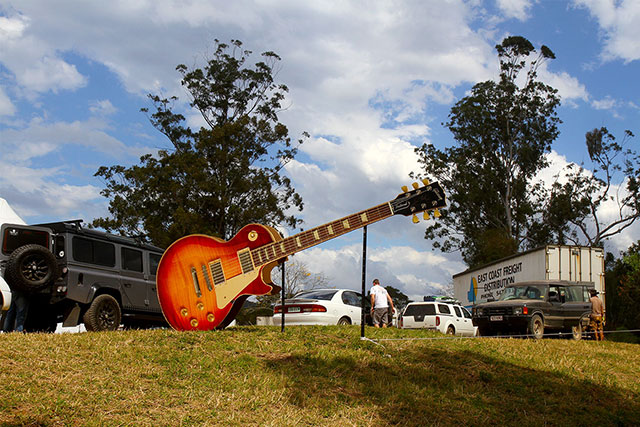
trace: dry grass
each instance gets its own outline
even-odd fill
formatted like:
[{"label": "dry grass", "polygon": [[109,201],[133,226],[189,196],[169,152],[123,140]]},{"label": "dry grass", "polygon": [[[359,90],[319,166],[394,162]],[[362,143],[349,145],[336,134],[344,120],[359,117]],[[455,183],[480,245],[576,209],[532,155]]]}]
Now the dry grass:
[{"label": "dry grass", "polygon": [[[163,330],[53,335],[16,333],[0,335],[0,424],[5,425],[392,425],[630,425],[640,421],[640,346],[631,344],[553,339],[538,341],[515,339],[473,339],[380,341],[381,345],[359,340],[359,327],[289,327],[283,335],[277,327],[244,327],[208,333],[188,333]],[[439,336],[420,331],[366,330],[374,338],[414,338]]]}]

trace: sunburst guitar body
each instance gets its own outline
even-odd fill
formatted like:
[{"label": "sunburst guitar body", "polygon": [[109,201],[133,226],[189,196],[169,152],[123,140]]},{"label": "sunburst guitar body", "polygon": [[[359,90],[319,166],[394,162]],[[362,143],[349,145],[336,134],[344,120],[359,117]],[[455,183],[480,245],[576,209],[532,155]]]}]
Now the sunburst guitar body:
[{"label": "sunburst guitar body", "polygon": [[429,218],[429,211],[433,211],[434,216],[439,216],[438,208],[446,205],[445,195],[438,183],[429,183],[424,179],[424,188],[414,182],[414,190],[403,187],[404,192],[391,201],[283,239],[273,227],[256,224],[244,226],[231,240],[226,241],[205,235],[190,235],[177,240],[165,251],[159,265],[156,278],[158,297],[163,313],[168,323],[176,330],[208,330],[223,328],[233,321],[245,300],[252,295],[276,294],[280,289],[272,283],[270,275],[272,269],[289,256],[300,251],[396,214],[413,215],[414,222],[418,222],[416,213],[425,211],[425,219]]},{"label": "sunburst guitar body", "polygon": [[275,261],[257,267],[249,258],[252,250],[281,239],[279,233],[271,227],[255,224],[251,224],[246,226],[228,242],[205,235],[189,235],[174,242],[165,252],[158,268],[157,276],[159,301],[164,315],[169,324],[177,330],[209,330],[225,326],[232,321],[245,299],[251,295],[263,295],[278,292],[280,288],[271,284],[270,271],[276,264]]}]

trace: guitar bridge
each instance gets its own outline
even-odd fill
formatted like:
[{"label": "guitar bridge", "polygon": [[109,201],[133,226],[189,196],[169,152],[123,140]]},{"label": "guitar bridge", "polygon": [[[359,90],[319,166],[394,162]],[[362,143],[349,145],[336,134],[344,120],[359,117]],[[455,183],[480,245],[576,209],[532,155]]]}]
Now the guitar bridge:
[{"label": "guitar bridge", "polygon": [[200,286],[198,277],[197,276],[197,271],[193,266],[191,269],[191,273],[194,286],[194,289],[198,297],[202,297],[202,294]]}]

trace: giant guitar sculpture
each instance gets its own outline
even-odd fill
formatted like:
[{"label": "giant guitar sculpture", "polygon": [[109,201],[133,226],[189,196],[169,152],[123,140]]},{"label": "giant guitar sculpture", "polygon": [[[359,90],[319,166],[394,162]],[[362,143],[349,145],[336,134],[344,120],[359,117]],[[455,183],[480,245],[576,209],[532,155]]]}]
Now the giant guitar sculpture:
[{"label": "giant guitar sculpture", "polygon": [[429,219],[429,211],[433,211],[433,216],[439,216],[438,208],[446,205],[445,195],[439,184],[423,180],[424,187],[414,183],[412,192],[403,186],[404,192],[391,201],[283,239],[278,231],[269,226],[250,224],[242,228],[231,240],[227,241],[205,235],[189,235],[174,242],[165,252],[160,262],[156,276],[158,297],[164,315],[169,324],[176,330],[210,330],[227,326],[234,318],[248,296],[278,293],[280,288],[271,283],[270,272],[283,259],[298,252],[365,226],[398,214],[413,215],[413,221],[418,222],[417,213],[424,212],[425,219]]}]

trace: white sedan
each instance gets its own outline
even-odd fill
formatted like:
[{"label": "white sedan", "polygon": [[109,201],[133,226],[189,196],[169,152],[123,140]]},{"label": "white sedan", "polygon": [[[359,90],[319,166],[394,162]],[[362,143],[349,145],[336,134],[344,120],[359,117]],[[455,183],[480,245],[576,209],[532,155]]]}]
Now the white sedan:
[{"label": "white sedan", "polygon": [[[296,294],[293,298],[285,300],[285,325],[344,325],[361,323],[361,294],[352,290],[344,289],[314,289]],[[277,325],[281,324],[282,305],[278,304],[274,308],[273,324]]]}]

